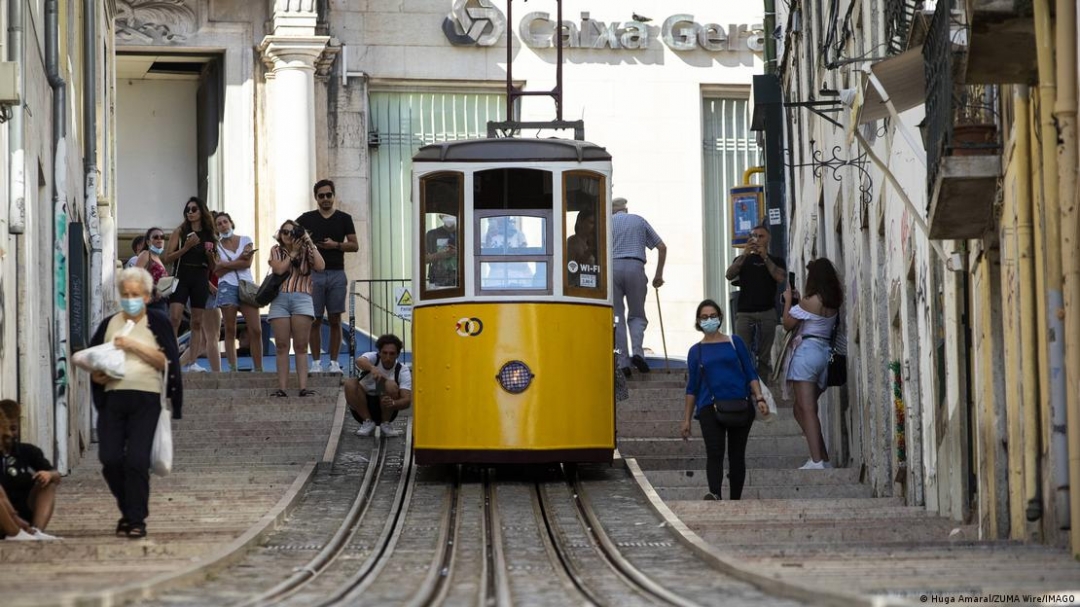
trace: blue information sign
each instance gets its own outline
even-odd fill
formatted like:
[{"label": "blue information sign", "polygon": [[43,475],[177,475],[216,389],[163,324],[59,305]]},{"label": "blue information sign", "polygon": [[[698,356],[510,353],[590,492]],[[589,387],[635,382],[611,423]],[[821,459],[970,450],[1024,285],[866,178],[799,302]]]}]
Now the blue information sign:
[{"label": "blue information sign", "polygon": [[731,243],[733,247],[745,246],[751,231],[754,227],[763,223],[765,215],[764,200],[764,187],[759,185],[750,185],[730,188],[729,201],[729,217],[731,229]]}]

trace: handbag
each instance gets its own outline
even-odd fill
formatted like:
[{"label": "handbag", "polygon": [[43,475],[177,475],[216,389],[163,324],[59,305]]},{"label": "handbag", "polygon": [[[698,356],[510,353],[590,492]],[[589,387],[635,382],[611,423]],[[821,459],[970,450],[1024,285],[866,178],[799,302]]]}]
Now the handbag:
[{"label": "handbag", "polygon": [[255,298],[255,305],[262,307],[267,305],[273,301],[277,296],[282,286],[291,274],[291,270],[287,270],[284,274],[278,274],[271,272],[264,278],[257,291]]},{"label": "handbag", "polygon": [[[728,427],[744,427],[750,425],[754,419],[754,408],[749,395],[741,399],[715,399],[715,392],[704,371],[704,365],[699,363],[699,372],[704,379],[709,390],[713,396],[711,405],[717,422]],[[736,353],[736,358],[739,362],[741,374],[745,380],[746,373],[733,342],[730,342]]]},{"label": "handbag", "polygon": [[167,405],[167,390],[168,362],[162,376],[161,399],[161,408],[151,448],[151,472],[162,477],[166,476],[171,472],[173,459],[173,448],[171,426],[171,414]]},{"label": "handbag", "polygon": [[175,276],[165,276],[158,280],[157,284],[155,287],[157,294],[162,298],[168,298],[175,292],[178,286],[178,278]]},{"label": "handbag", "polygon": [[834,325],[830,339],[830,354],[827,367],[827,386],[834,387],[842,386],[846,384],[847,376],[847,359],[846,354],[838,354],[836,346],[836,341],[840,320],[839,315]]},{"label": "handbag", "polygon": [[248,305],[259,307],[263,305],[258,302],[258,294],[260,286],[251,281],[242,279],[237,271],[233,270],[236,275],[238,283],[238,296],[241,303]]},{"label": "handbag", "polygon": [[762,396],[765,400],[767,405],[768,413],[762,414],[759,410],[755,408],[756,414],[756,419],[768,423],[775,421],[777,414],[777,407],[775,399],[767,385],[763,382],[759,382],[760,391]]}]

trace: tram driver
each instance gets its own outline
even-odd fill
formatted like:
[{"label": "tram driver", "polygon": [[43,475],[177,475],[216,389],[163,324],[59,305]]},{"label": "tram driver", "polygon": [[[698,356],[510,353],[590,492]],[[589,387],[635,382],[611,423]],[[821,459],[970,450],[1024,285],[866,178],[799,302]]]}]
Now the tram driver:
[{"label": "tram driver", "polygon": [[396,335],[386,334],[376,340],[376,351],[366,353],[356,358],[356,367],[360,372],[359,377],[346,379],[344,385],[346,399],[353,417],[361,424],[356,434],[360,436],[370,436],[378,426],[383,437],[399,436],[402,430],[394,428],[391,423],[400,411],[411,406],[412,383],[410,368],[397,361],[404,345]]}]

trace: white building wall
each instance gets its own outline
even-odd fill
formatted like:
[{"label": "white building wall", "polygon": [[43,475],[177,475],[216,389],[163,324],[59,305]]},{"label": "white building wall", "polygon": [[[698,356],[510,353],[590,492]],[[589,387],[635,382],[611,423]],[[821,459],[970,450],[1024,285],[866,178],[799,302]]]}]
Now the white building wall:
[{"label": "white building wall", "polygon": [[183,205],[188,197],[198,194],[196,132],[196,93],[199,82],[192,80],[146,80],[122,80],[118,82],[117,111],[122,118],[117,127],[118,147],[121,153],[117,163],[118,184],[117,193],[117,225],[120,231],[144,231],[154,225],[168,231],[181,223]]}]

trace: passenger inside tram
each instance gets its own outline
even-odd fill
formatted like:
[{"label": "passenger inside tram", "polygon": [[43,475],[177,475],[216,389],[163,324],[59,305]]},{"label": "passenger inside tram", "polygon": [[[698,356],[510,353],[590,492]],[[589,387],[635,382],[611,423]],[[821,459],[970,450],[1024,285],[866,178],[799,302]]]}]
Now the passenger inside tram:
[{"label": "passenger inside tram", "polygon": [[452,288],[458,285],[457,219],[454,215],[442,213],[435,214],[429,213],[428,216],[437,216],[438,226],[427,231],[425,237],[425,243],[426,261],[428,265],[427,277],[429,289]]}]

